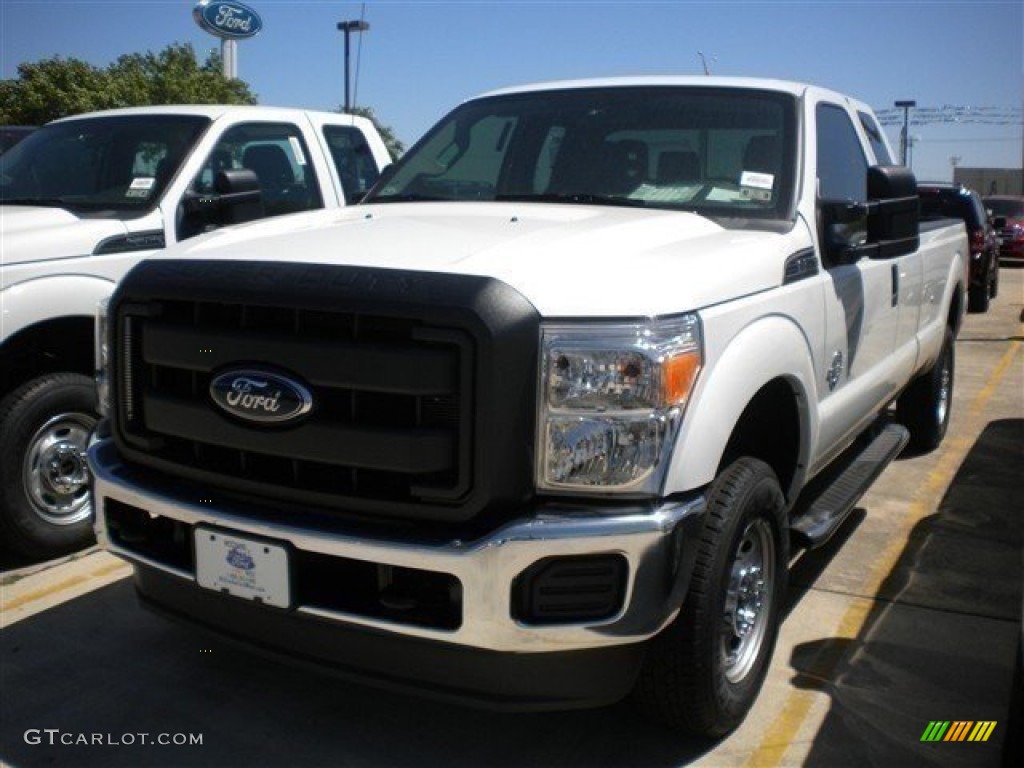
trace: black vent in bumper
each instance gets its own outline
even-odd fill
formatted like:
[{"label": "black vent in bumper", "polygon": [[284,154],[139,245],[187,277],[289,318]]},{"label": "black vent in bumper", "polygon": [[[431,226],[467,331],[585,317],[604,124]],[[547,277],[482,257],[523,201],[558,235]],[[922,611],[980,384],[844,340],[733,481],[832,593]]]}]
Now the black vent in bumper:
[{"label": "black vent in bumper", "polygon": [[[112,303],[112,378],[115,383],[114,435],[127,459],[191,481],[248,496],[365,515],[455,522],[522,503],[531,493],[533,428],[539,317],[519,293],[497,280],[468,276],[301,264],[154,260],[142,263],[121,283]],[[209,393],[212,378],[239,367],[286,375],[308,386],[315,404],[307,417],[293,425],[262,425],[236,419],[216,406]]]},{"label": "black vent in bumper", "polygon": [[513,590],[512,614],[524,624],[541,625],[594,621],[611,618],[621,611],[625,599],[628,565],[623,555],[609,554],[547,558],[534,564],[517,578]]}]

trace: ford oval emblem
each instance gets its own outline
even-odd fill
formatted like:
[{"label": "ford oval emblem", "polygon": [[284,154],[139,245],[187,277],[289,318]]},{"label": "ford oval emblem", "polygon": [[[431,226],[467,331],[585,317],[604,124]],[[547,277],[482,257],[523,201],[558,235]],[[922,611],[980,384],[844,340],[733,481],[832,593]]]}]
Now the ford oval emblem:
[{"label": "ford oval emblem", "polygon": [[193,17],[200,27],[211,34],[226,39],[243,39],[253,37],[262,30],[262,21],[259,15],[252,9],[237,0],[202,0],[193,8]]},{"label": "ford oval emblem", "polygon": [[297,381],[283,375],[255,369],[233,369],[217,375],[211,382],[209,390],[213,402],[220,408],[235,417],[260,424],[284,424],[299,420],[313,408],[313,398],[309,390]]},{"label": "ford oval emblem", "polygon": [[246,570],[253,570],[255,567],[255,563],[251,555],[244,544],[235,544],[229,551],[225,559],[228,564],[235,568]]}]

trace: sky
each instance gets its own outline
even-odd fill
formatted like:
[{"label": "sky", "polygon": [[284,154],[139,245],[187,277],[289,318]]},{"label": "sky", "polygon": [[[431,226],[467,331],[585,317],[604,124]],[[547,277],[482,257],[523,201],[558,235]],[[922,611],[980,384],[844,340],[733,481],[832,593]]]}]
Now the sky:
[{"label": "sky", "polygon": [[[963,167],[1021,167],[1024,143],[1020,118],[1024,88],[1024,4],[1019,0],[802,0],[721,0],[714,2],[659,0],[369,0],[365,3],[310,0],[242,0],[263,17],[262,33],[238,44],[238,72],[264,104],[335,110],[343,101],[343,36],[336,28],[337,21],[365,18],[371,29],[352,40],[355,103],[370,107],[409,146],[450,108],[479,93],[504,86],[548,80],[625,75],[702,74],[701,51],[713,75],[768,77],[813,83],[855,96],[878,109],[891,108],[895,100],[914,99],[920,107],[986,107],[1014,111],[1015,125],[950,124],[914,126],[912,164],[920,180],[951,180],[954,159]],[[202,56],[220,43],[199,28],[192,18],[193,0],[0,0],[0,78],[16,77],[18,63],[61,55],[104,67],[122,54],[160,49],[173,42],[190,43]],[[898,153],[899,128],[887,128],[890,142]]]}]

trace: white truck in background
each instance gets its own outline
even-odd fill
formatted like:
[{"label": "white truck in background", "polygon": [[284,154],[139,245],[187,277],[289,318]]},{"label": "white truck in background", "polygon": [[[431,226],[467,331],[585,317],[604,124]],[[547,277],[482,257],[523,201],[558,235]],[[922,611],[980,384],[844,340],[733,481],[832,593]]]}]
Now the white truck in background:
[{"label": "white truck in background", "polygon": [[7,548],[32,557],[52,556],[84,545],[93,536],[85,455],[86,439],[96,420],[92,379],[95,305],[137,261],[192,236],[226,224],[321,208],[333,209],[358,200],[392,160],[371,121],[350,115],[277,108],[215,105],[132,108],[86,114],[49,123],[0,156],[0,541]]},{"label": "white truck in background", "polygon": [[506,708],[553,708],[605,704],[633,692],[647,712],[681,730],[718,737],[739,725],[762,686],[781,620],[791,544],[814,548],[829,539],[879,472],[910,442],[919,451],[937,447],[950,423],[956,334],[964,311],[966,238],[962,222],[920,223],[915,176],[896,165],[871,109],[846,95],[789,82],[702,77],[595,80],[513,88],[469,100],[440,121],[354,208],[226,229],[147,260],[129,273],[101,313],[100,400],[104,414],[89,450],[100,544],[133,564],[137,591],[146,606],[293,659],[315,660],[341,674]]}]

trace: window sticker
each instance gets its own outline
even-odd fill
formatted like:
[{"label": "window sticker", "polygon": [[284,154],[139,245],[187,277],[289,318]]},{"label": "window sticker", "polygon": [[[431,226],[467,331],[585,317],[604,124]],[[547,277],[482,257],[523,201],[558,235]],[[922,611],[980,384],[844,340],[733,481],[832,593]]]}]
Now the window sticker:
[{"label": "window sticker", "polygon": [[774,183],[774,175],[767,173],[743,171],[740,180],[740,188],[741,195],[744,199],[760,201],[770,201],[772,198],[772,190]]},{"label": "window sticker", "polygon": [[300,143],[297,137],[293,136],[288,136],[289,144],[290,144],[296,161],[299,166],[306,166],[306,160]]},{"label": "window sticker", "polygon": [[153,177],[137,177],[133,179],[125,193],[125,198],[135,198],[144,199],[149,197],[155,187],[156,179]]}]

